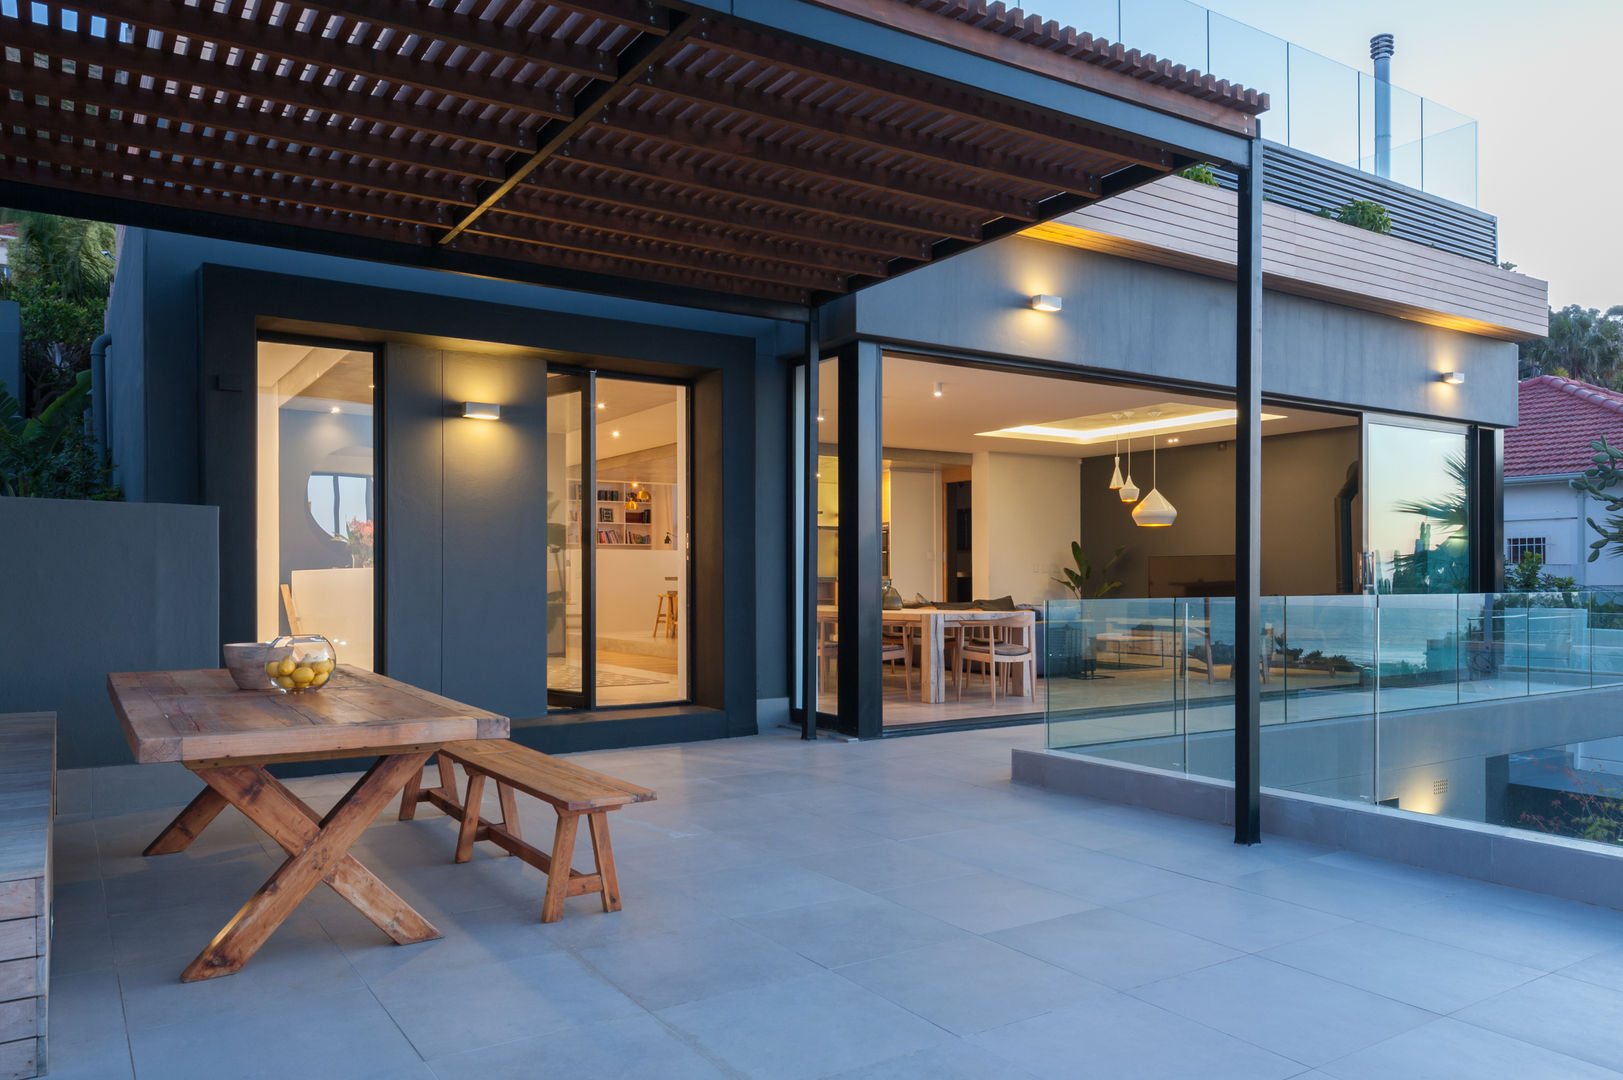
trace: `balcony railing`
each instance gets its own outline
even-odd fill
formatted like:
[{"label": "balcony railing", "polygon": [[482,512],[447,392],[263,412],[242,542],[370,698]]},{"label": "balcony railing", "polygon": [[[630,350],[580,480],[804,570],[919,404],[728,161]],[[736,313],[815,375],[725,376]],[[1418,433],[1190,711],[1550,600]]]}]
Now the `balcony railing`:
[{"label": "balcony railing", "polygon": [[[1272,107],[1261,118],[1263,134],[1271,140],[1370,173],[1374,173],[1374,78],[1368,74],[1184,0],[1044,0],[1027,6],[1042,17],[1270,94]],[[1389,180],[1474,208],[1477,204],[1477,122],[1462,114],[1395,86],[1391,87],[1391,150]]]},{"label": "balcony railing", "polygon": [[[1623,716],[1559,694],[1623,684],[1623,607],[1612,596],[1583,593],[1503,593],[1499,594],[1264,597],[1261,603],[1263,786],[1516,825],[1504,771],[1526,773],[1529,761],[1570,760],[1575,745],[1623,736]],[[1047,746],[1219,779],[1233,777],[1234,599],[1113,599],[1049,602],[1045,614]],[[1491,708],[1437,712],[1444,707],[1475,704]]]}]

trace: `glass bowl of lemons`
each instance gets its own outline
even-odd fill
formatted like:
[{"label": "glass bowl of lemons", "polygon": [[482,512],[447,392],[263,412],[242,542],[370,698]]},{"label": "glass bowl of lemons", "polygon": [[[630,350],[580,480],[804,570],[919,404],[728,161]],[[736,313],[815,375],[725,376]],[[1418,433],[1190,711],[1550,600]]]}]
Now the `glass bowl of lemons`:
[{"label": "glass bowl of lemons", "polygon": [[336,651],[331,641],[320,635],[281,636],[269,644],[265,653],[264,670],[270,681],[271,687],[290,694],[319,689],[328,683],[336,667]]}]

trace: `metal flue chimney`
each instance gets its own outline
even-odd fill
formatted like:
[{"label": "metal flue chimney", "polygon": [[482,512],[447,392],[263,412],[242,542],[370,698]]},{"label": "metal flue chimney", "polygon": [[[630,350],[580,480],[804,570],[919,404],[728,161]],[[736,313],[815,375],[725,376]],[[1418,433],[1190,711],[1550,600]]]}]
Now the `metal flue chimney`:
[{"label": "metal flue chimney", "polygon": [[1394,37],[1390,32],[1374,35],[1370,40],[1370,53],[1374,70],[1374,169],[1376,176],[1390,178],[1391,132],[1391,99],[1390,62],[1395,50]]}]

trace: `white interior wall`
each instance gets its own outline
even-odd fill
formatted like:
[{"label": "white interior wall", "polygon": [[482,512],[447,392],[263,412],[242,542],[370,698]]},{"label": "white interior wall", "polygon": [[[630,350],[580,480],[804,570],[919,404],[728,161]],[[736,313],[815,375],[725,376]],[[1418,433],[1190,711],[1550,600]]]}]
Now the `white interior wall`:
[{"label": "white interior wall", "polygon": [[943,495],[940,469],[894,467],[890,468],[890,575],[893,586],[905,600],[912,600],[917,593],[933,600],[941,590]]},{"label": "white interior wall", "polygon": [[1016,603],[1034,603],[1046,599],[1061,599],[1069,595],[1057,581],[1062,567],[1070,564],[1070,544],[1077,539],[1080,517],[1080,466],[1076,459],[979,451],[975,453],[972,468],[973,558],[975,594],[979,599],[1012,596]]}]

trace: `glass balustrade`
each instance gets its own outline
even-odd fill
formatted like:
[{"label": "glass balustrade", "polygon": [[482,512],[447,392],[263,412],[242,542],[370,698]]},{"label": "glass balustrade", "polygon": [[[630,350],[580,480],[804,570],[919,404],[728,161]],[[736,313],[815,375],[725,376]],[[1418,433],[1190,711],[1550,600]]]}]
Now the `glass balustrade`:
[{"label": "glass balustrade", "polygon": [[[1270,95],[1270,109],[1260,117],[1265,138],[1368,173],[1375,173],[1375,82],[1371,75],[1184,0],[1045,0],[1033,13],[1090,34]],[[1477,124],[1473,119],[1393,85],[1390,98],[1390,165],[1387,175],[1392,181],[1471,207],[1477,206]]]},{"label": "glass balustrade", "polygon": [[[1263,786],[1453,817],[1579,834],[1598,804],[1617,802],[1623,824],[1623,775],[1616,784],[1618,800],[1596,792],[1623,770],[1623,713],[1594,707],[1594,699],[1562,697],[1576,691],[1623,685],[1623,595],[1553,593],[1409,594],[1266,597],[1261,600],[1258,642]],[[1047,746],[1204,777],[1232,780],[1234,705],[1234,599],[1214,598],[1072,600],[1045,605]]]}]

